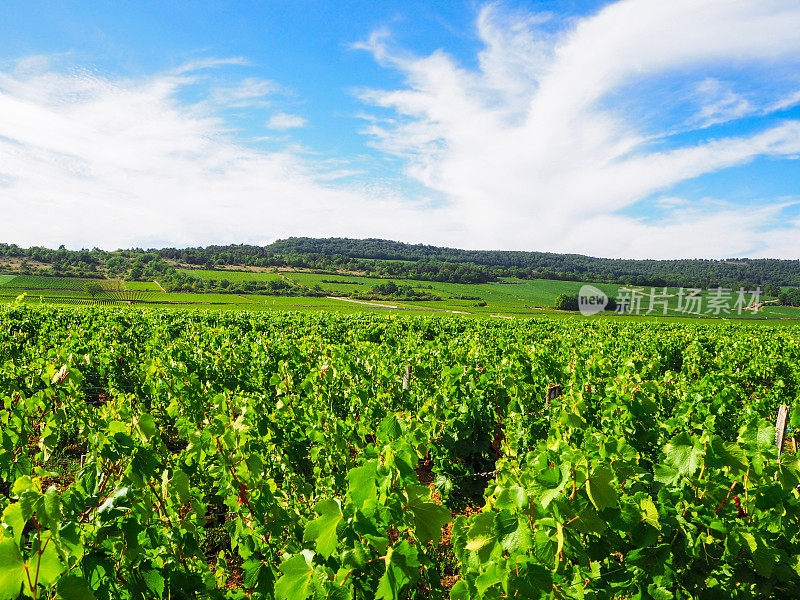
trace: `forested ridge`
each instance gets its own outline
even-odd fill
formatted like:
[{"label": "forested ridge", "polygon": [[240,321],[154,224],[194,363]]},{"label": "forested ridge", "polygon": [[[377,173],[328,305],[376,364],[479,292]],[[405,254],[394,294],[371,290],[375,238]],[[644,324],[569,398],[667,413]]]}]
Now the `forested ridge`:
[{"label": "forested ridge", "polygon": [[[0,258],[6,259],[5,271],[33,270],[45,274],[129,276],[134,279],[153,262],[168,261],[199,268],[238,267],[285,267],[309,269],[325,272],[357,272],[376,277],[464,283],[484,283],[506,277],[529,279],[553,279],[651,286],[699,287],[778,286],[800,286],[800,260],[734,258],[723,260],[699,259],[669,260],[610,259],[571,254],[515,251],[465,250],[376,239],[322,238],[297,237],[280,240],[266,246],[244,245],[209,246],[205,247],[119,250],[111,252],[97,249],[73,251],[62,247],[56,250],[40,247],[22,248],[13,244],[0,244]],[[17,259],[20,263],[12,266],[8,259]]]},{"label": "forested ridge", "polygon": [[657,285],[663,280],[669,286],[691,285],[698,282],[748,282],[781,285],[800,285],[800,260],[731,258],[723,260],[699,259],[667,260],[621,259],[598,258],[577,254],[565,254],[542,252],[486,250],[465,250],[420,244],[408,244],[379,239],[317,238],[287,238],[264,248],[272,252],[284,254],[304,254],[315,253],[381,260],[432,260],[456,263],[466,263],[526,271],[533,275],[558,275],[551,278]]}]

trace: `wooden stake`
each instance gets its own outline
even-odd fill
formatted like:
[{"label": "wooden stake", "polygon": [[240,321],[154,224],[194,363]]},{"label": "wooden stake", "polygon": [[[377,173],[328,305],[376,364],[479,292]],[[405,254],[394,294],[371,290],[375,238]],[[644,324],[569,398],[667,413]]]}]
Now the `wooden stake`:
[{"label": "wooden stake", "polygon": [[548,387],[546,398],[545,409],[548,409],[551,401],[561,396],[562,394],[562,386],[557,384],[552,384]]},{"label": "wooden stake", "polygon": [[404,391],[408,389],[411,377],[411,365],[406,365],[404,374],[402,380],[402,388]]},{"label": "wooden stake", "polygon": [[788,406],[785,404],[781,404],[779,408],[776,423],[775,443],[778,448],[779,457],[782,450],[784,443],[786,431],[788,412]]}]

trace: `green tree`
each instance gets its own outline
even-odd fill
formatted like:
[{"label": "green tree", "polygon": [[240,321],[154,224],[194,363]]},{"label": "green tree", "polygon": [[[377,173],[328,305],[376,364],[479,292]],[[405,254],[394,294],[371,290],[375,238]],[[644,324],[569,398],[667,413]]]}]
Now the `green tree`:
[{"label": "green tree", "polygon": [[103,288],[98,282],[94,281],[90,281],[85,284],[84,290],[88,294],[94,299],[101,293],[103,292]]},{"label": "green tree", "polygon": [[127,278],[128,280],[135,281],[141,280],[143,276],[143,268],[141,264],[135,264],[132,268]]},{"label": "green tree", "polygon": [[372,287],[372,291],[383,295],[390,296],[398,292],[398,287],[395,282],[390,280],[384,284],[378,284]]},{"label": "green tree", "polygon": [[554,304],[554,308],[557,310],[577,311],[579,307],[577,295],[571,295],[563,293],[556,297]]}]

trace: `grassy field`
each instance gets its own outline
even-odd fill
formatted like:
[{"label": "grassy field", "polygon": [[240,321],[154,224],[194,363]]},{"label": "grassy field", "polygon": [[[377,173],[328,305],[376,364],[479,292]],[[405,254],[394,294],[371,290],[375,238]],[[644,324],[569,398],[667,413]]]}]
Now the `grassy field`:
[{"label": "grassy field", "polygon": [[[460,284],[436,282],[396,280],[425,290],[442,297],[442,301],[392,302],[405,308],[451,310],[485,313],[504,311],[514,313],[531,313],[552,306],[557,296],[561,294],[576,294],[585,283],[559,280],[516,280],[508,279],[501,282],[482,284]],[[648,312],[652,315],[664,315],[664,301],[667,307],[666,316],[724,316],[739,317],[736,306],[737,294],[733,293],[721,303],[719,312],[715,309],[704,315],[695,315],[697,304],[688,310],[678,310],[681,302],[686,306],[686,299],[681,299],[679,288],[667,288],[665,296],[663,289],[641,288],[626,288],[613,284],[592,284],[610,297],[620,298],[623,294],[627,295],[633,307],[638,306],[640,314]],[[389,280],[362,277],[305,273],[286,273],[285,278],[308,287],[318,285],[330,295],[343,295],[352,292],[367,292],[374,286]],[[705,314],[714,293],[705,289],[701,294],[701,309]],[[782,312],[781,317],[794,316],[800,317],[800,310],[790,308]],[[767,318],[764,313],[743,312],[742,318]],[[485,307],[476,306],[478,302],[487,302]],[[478,299],[461,300],[464,295]],[[748,295],[744,300],[749,303]]]},{"label": "grassy field", "polygon": [[41,296],[51,298],[88,298],[88,296],[84,291],[53,289],[41,289],[37,290],[13,288],[0,288],[0,296],[16,297],[23,293],[28,297],[37,299]]},{"label": "grassy field", "polygon": [[[360,303],[332,298],[302,297],[285,297],[212,293],[203,294],[163,292],[155,282],[131,282],[112,279],[108,280],[0,275],[0,301],[7,303],[23,293],[27,294],[26,302],[65,303],[97,303],[152,304],[185,307],[194,305],[207,308],[264,311],[280,310],[356,312],[369,313],[388,311],[426,313],[462,313],[479,317],[510,316],[520,318],[541,315],[571,316],[550,308],[559,294],[576,294],[584,284],[579,282],[551,280],[506,280],[484,284],[462,284],[394,279],[397,283],[407,284],[440,297],[440,301],[381,301]],[[721,311],[708,311],[714,292],[705,289],[701,295],[701,314],[697,314],[697,304],[689,312],[678,310],[681,299],[677,288],[660,289],[630,288],[608,284],[592,284],[610,297],[619,299],[624,294],[639,309],[637,318],[659,318],[664,316],[663,301],[667,305],[666,317],[703,318],[725,317],[764,320],[800,319],[800,308],[784,307],[768,304],[755,314],[747,310],[740,315],[736,311],[737,294],[733,293],[720,304]],[[300,272],[262,273],[210,270],[186,270],[192,276],[233,282],[274,280],[281,278],[309,288],[320,286],[327,295],[344,297],[354,292],[364,293],[389,280],[347,275],[337,275]],[[88,281],[98,281],[105,289],[95,300],[86,295],[85,286]]]},{"label": "grassy field", "polygon": [[194,277],[206,280],[215,280],[220,281],[224,279],[230,282],[261,281],[266,281],[279,279],[281,277],[276,273],[254,272],[245,272],[222,270],[202,270],[180,269],[178,270]]},{"label": "grassy field", "polygon": [[769,317],[788,318],[800,318],[800,308],[796,307],[782,306],[768,306],[763,309],[763,313]]},{"label": "grassy field", "polygon": [[299,272],[284,272],[280,275],[285,279],[307,287],[312,287],[319,284],[324,290],[335,292],[368,291],[374,286],[385,282],[389,279],[370,278],[351,275],[341,275],[323,274]]},{"label": "grassy field", "polygon": [[[258,296],[253,295],[240,297],[228,295],[151,293],[147,295],[145,300],[155,304],[133,303],[137,307],[156,307],[167,310],[212,310],[262,312],[313,312],[328,311],[346,314],[360,314],[376,312],[362,305],[324,298],[298,297]],[[26,304],[81,305],[108,304],[108,300],[94,300],[76,293],[62,292],[58,297],[48,293],[47,297],[28,293],[24,300]],[[0,304],[12,303],[21,292],[17,291],[13,294],[0,294]],[[112,304],[124,306],[128,304],[123,301],[116,301]],[[212,296],[210,301],[206,296]]]},{"label": "grassy field", "polygon": [[125,281],[124,284],[125,289],[133,291],[155,291],[159,292],[163,290],[154,282],[143,282]]},{"label": "grassy field", "polygon": [[19,275],[10,280],[4,282],[0,281],[2,287],[18,289],[47,290],[70,290],[79,291],[84,290],[87,282],[94,281],[102,282],[107,280],[96,280],[68,277],[54,277],[23,275]]},{"label": "grassy field", "polygon": [[148,299],[152,296],[154,301],[175,302],[200,303],[232,304],[253,303],[250,299],[245,296],[241,296],[234,294],[208,293],[203,294],[189,293],[166,293],[165,292],[148,294]]}]

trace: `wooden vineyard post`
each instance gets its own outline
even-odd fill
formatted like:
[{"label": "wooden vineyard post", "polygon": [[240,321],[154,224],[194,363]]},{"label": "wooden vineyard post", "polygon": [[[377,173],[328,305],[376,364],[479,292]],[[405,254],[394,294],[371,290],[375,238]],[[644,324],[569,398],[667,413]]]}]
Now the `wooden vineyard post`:
[{"label": "wooden vineyard post", "polygon": [[552,384],[548,387],[545,405],[545,409],[549,409],[550,404],[551,400],[554,400],[562,395],[562,386],[557,384]]},{"label": "wooden vineyard post", "polygon": [[402,388],[404,391],[408,389],[411,377],[411,365],[406,365],[404,374],[402,380]]},{"label": "wooden vineyard post", "polygon": [[785,404],[781,404],[779,408],[776,423],[775,441],[778,451],[779,457],[782,450],[785,438],[788,413],[788,406]]}]

